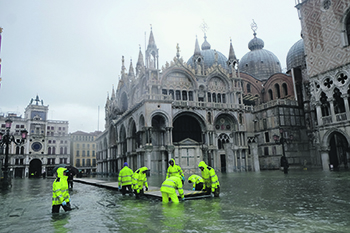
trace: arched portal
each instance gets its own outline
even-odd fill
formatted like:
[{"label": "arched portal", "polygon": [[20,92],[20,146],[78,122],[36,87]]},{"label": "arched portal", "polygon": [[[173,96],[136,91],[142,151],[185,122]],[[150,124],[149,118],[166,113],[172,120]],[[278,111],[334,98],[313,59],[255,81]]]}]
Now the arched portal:
[{"label": "arched portal", "polygon": [[329,157],[329,163],[333,168],[334,169],[338,169],[342,167],[348,168],[348,160],[347,155],[348,147],[348,143],[346,139],[342,134],[338,132],[334,132],[330,137],[329,146],[330,146]]},{"label": "arched portal", "polygon": [[29,177],[40,177],[41,175],[42,164],[41,160],[38,159],[34,159],[30,161],[29,172]]},{"label": "arched portal", "polygon": [[173,142],[179,142],[187,138],[189,138],[197,142],[202,142],[202,131],[199,122],[193,117],[189,115],[184,115],[179,117],[174,121],[173,126]]}]

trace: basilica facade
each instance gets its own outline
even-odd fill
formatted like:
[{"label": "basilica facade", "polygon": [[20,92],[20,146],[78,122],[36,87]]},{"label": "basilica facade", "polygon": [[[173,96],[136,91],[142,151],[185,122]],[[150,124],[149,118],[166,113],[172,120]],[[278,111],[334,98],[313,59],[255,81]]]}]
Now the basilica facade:
[{"label": "basilica facade", "polygon": [[[348,158],[349,132],[348,76],[349,56],[349,1],[311,0],[298,1],[296,8],[300,17],[302,28],[302,39],[291,47],[287,56],[287,72],[283,73],[278,59],[272,52],[265,49],[265,42],[257,36],[256,27],[252,27],[254,33],[252,40],[248,42],[249,51],[240,59],[236,57],[232,43],[227,43],[227,57],[213,48],[205,34],[201,46],[196,38],[193,55],[185,60],[180,56],[179,44],[173,60],[159,66],[159,52],[152,29],[144,56],[140,50],[137,62],[135,66],[130,62],[128,69],[122,57],[121,76],[117,87],[107,99],[105,107],[105,130],[97,139],[97,172],[105,174],[117,174],[125,161],[134,170],[142,166],[150,168],[152,174],[165,174],[170,158],[174,158],[186,173],[198,172],[198,163],[203,160],[218,172],[255,171],[280,168],[280,157],[285,154],[292,168],[314,167],[328,169],[330,165],[335,168],[347,167]],[[314,23],[315,18],[322,19]]]}]

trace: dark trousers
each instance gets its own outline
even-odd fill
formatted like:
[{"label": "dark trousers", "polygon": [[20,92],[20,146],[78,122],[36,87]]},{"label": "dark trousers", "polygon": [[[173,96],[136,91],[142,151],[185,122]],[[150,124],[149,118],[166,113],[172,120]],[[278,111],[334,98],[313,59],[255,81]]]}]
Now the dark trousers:
[{"label": "dark trousers", "polygon": [[[129,194],[129,196],[132,196],[132,190],[131,185],[123,185],[121,191],[123,196],[124,195],[125,195],[127,191]],[[129,191],[126,190],[127,188],[128,190]]]},{"label": "dark trousers", "polygon": [[134,190],[134,191],[136,198],[137,199],[138,199],[145,194],[144,193],[144,192],[143,187],[138,194],[136,190]]},{"label": "dark trousers", "polygon": [[72,189],[73,189],[73,180],[68,180],[68,187]]},{"label": "dark trousers", "polygon": [[52,213],[59,213],[60,207],[62,206],[65,211],[65,212],[70,211],[72,210],[69,201],[65,206],[61,205],[53,205],[52,208]]},{"label": "dark trousers", "polygon": [[195,191],[202,191],[203,189],[203,183],[199,183],[195,185]]},{"label": "dark trousers", "polygon": [[[220,191],[220,186],[217,186],[217,187],[213,193],[214,195],[214,197],[219,197]],[[205,189],[206,193],[207,194],[211,194],[212,192],[211,193],[211,188],[207,188]]]}]

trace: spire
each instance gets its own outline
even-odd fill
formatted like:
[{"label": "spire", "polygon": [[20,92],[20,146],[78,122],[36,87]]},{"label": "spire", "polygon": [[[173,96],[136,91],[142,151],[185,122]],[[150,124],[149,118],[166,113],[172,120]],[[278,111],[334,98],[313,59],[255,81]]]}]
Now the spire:
[{"label": "spire", "polygon": [[116,96],[115,97],[114,84],[112,87],[112,93],[111,100],[114,100]]},{"label": "spire", "polygon": [[122,56],[122,62],[121,73],[122,77],[124,73],[125,75],[125,69],[124,60],[124,56]]},{"label": "spire", "polygon": [[156,46],[153,34],[152,27],[151,25],[151,33],[150,31],[149,41],[147,49],[152,48],[156,48]]},{"label": "spire", "polygon": [[196,37],[195,46],[194,55],[201,55],[200,49],[197,36]]},{"label": "spire", "polygon": [[134,76],[134,69],[132,63],[132,59],[130,59],[130,60],[129,74],[127,75],[131,76]]},{"label": "spire", "polygon": [[230,43],[229,56],[229,60],[236,60],[236,58],[234,50],[232,44],[232,39],[230,39]]},{"label": "spire", "polygon": [[139,46],[139,51],[138,60],[136,66],[137,67],[141,66],[142,68],[144,65],[143,55],[141,51],[141,46]]}]

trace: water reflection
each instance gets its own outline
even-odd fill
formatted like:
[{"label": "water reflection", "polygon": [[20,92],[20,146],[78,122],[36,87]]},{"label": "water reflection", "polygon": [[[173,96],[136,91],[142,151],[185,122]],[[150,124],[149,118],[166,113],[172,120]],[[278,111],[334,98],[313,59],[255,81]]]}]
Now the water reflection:
[{"label": "water reflection", "polygon": [[[51,196],[53,179],[13,179],[13,187],[8,191],[1,192],[0,204],[2,208],[0,226],[1,232],[282,232],[350,232],[350,172],[295,171],[291,171],[286,175],[279,171],[267,171],[269,172],[219,174],[219,179],[222,186],[220,197],[195,200],[187,200],[176,205],[172,203],[162,204],[161,200],[148,198],[137,200],[133,197],[122,196],[120,192],[79,183],[74,183],[74,189],[71,193],[72,206],[77,208],[70,212],[62,212],[57,215],[51,215]],[[160,186],[165,177],[161,176],[151,176],[148,180],[150,186]],[[184,189],[192,189],[191,185],[186,182]]]}]

